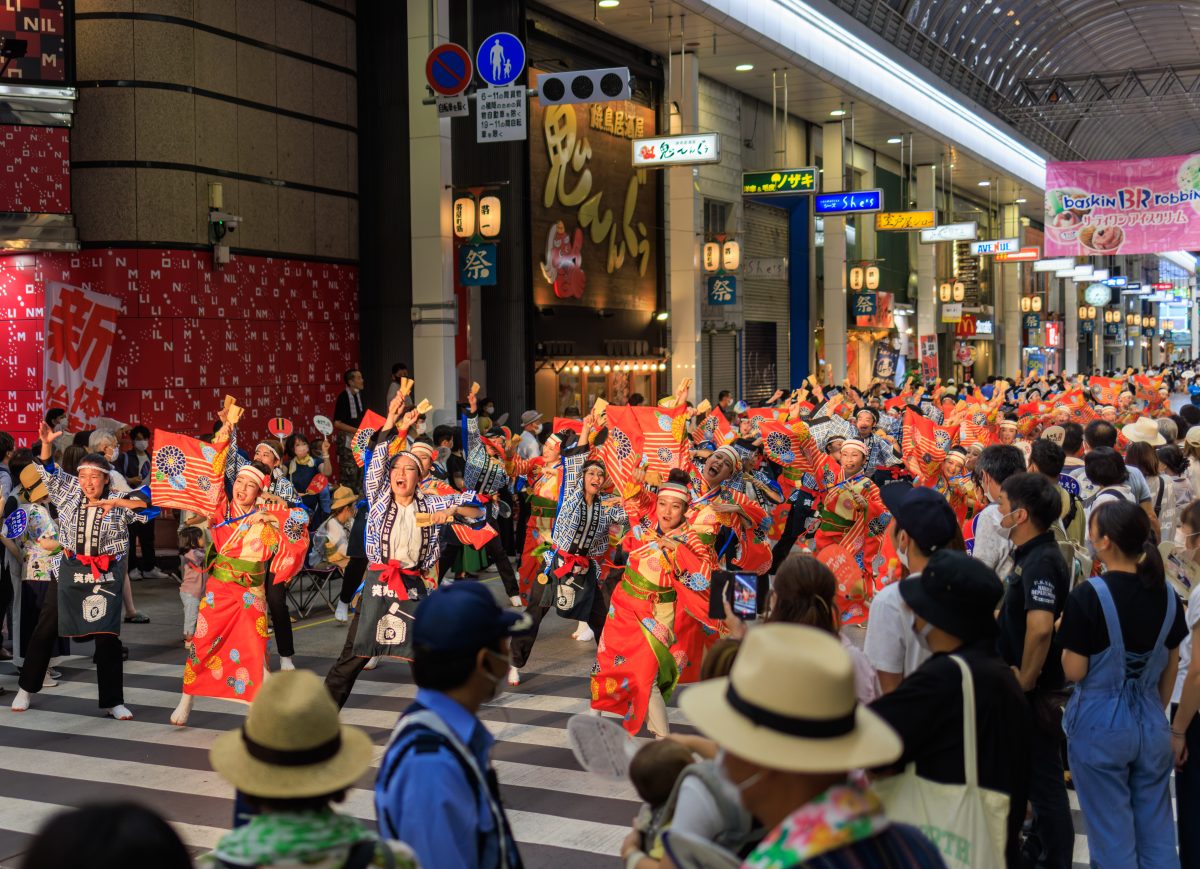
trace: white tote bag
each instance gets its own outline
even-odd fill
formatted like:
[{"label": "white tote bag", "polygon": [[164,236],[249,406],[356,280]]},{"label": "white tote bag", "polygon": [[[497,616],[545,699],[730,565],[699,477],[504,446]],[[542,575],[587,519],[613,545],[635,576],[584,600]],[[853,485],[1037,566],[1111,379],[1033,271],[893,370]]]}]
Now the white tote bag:
[{"label": "white tote bag", "polygon": [[1007,794],[979,787],[976,742],[975,700],[973,682],[968,666],[959,656],[950,655],[962,672],[965,784],[943,784],[917,776],[915,764],[909,764],[902,774],[874,782],[872,788],[883,802],[889,820],[915,825],[937,846],[950,869],[1003,869],[1010,799]]}]

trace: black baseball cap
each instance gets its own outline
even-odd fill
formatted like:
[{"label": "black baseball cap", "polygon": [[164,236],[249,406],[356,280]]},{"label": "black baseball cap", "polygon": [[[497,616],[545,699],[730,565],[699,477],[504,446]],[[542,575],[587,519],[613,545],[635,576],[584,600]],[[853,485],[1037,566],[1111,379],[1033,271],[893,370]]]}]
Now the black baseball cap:
[{"label": "black baseball cap", "polygon": [[523,611],[501,607],[486,586],[475,582],[460,582],[434,590],[417,608],[413,633],[413,643],[426,646],[435,651],[457,651],[482,648],[503,637],[524,634],[532,628],[532,618]]},{"label": "black baseball cap", "polygon": [[994,612],[1003,594],[1003,584],[994,572],[979,560],[957,550],[941,550],[933,555],[920,574],[901,581],[898,588],[901,597],[914,613],[940,630],[967,642],[994,636],[997,630]]},{"label": "black baseball cap", "polygon": [[956,536],[959,526],[956,515],[944,496],[935,489],[928,487],[915,487],[905,481],[891,482],[881,488],[881,498],[900,529],[905,531],[913,539],[923,552],[932,553],[949,544]]}]

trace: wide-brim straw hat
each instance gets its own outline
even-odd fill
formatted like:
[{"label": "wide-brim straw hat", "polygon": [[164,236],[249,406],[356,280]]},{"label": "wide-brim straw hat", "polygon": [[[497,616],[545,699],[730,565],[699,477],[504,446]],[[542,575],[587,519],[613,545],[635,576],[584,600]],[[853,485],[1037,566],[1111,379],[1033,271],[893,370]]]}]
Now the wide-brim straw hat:
[{"label": "wide-brim straw hat", "polygon": [[809,626],[773,623],[749,631],[728,678],[709,680],[684,691],[680,704],[691,723],[730,753],[765,768],[793,772],[822,773],[888,765],[900,757],[903,747],[899,736],[881,717],[856,701],[854,665],[838,639],[829,633]]},{"label": "wide-brim straw hat", "polygon": [[218,736],[210,751],[211,767],[238,790],[253,797],[284,799],[315,797],[335,793],[353,785],[370,767],[374,746],[364,730],[339,723],[338,710],[321,680],[314,673],[298,670],[273,673],[256,695],[242,728]]},{"label": "wide-brim straw hat", "polygon": [[351,489],[344,485],[339,485],[334,491],[332,495],[331,506],[331,510],[336,510],[342,507],[355,502],[358,498],[357,494]]},{"label": "wide-brim straw hat", "polygon": [[1149,417],[1140,417],[1134,422],[1123,426],[1121,430],[1122,435],[1130,442],[1141,442],[1156,446],[1164,445],[1166,441],[1162,435],[1155,420]]},{"label": "wide-brim straw hat", "polygon": [[33,503],[48,495],[48,490],[42,479],[37,465],[31,464],[23,468],[20,475],[20,483],[27,493],[27,501]]}]

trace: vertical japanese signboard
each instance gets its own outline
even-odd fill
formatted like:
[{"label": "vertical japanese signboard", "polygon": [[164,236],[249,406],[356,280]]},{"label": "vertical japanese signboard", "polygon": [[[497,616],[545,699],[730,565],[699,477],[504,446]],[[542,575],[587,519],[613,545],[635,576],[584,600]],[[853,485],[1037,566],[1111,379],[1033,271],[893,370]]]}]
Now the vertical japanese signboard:
[{"label": "vertical japanese signboard", "polygon": [[45,293],[44,400],[46,408],[59,407],[66,409],[69,416],[68,429],[80,430],[103,415],[103,397],[116,330],[116,322],[122,308],[120,299],[56,282],[47,282]]}]

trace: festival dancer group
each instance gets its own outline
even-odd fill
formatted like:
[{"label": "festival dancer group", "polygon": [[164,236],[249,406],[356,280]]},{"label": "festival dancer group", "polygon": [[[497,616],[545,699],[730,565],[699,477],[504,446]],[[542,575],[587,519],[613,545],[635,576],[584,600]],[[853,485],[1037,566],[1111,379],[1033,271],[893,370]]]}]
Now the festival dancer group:
[{"label": "festival dancer group", "polygon": [[[446,576],[454,547],[480,548],[497,564],[509,605],[524,608],[528,630],[513,642],[508,684],[518,686],[551,607],[597,645],[589,687],[593,709],[618,715],[629,732],[669,733],[666,706],[678,684],[696,681],[704,652],[731,630],[731,620],[710,617],[710,593],[717,570],[768,575],[796,546],[810,551],[831,568],[838,580],[837,615],[843,625],[867,623],[872,596],[900,573],[885,530],[891,520],[880,487],[898,478],[940,491],[966,529],[987,501],[971,469],[980,450],[991,443],[1013,444],[1028,453],[1030,442],[1051,426],[1102,418],[1128,425],[1170,412],[1162,379],[1128,375],[1124,378],[995,380],[987,386],[874,382],[862,389],[809,382],[789,395],[778,393],[760,407],[692,405],[687,384],[652,407],[626,408],[598,403],[585,415],[556,418],[534,458],[518,456],[513,434],[481,417],[473,386],[460,418],[465,466],[461,490],[445,475],[437,447],[418,425],[429,405],[412,406],[409,381],[394,397],[378,430],[360,429],[367,565],[343,649],[326,675],[326,686],[340,707],[371,658],[411,658],[411,625],[417,606]],[[267,677],[268,641],[274,635],[282,669],[291,669],[293,646],[285,590],[304,564],[311,514],[287,478],[284,445],[266,438],[247,459],[236,450],[241,407],[227,398],[216,434],[185,458],[163,431],[155,434],[152,489],[119,496],[109,489],[109,465],[100,454],[86,457],[73,477],[54,464],[54,442],[61,433],[43,426],[38,472],[56,512],[61,552],[36,626],[29,638],[14,711],[28,710],[60,637],[94,638],[101,708],[118,720],[132,717],[122,695],[121,586],[125,582],[129,525],[148,521],[162,506],[188,509],[208,517],[207,585],[182,671],[182,697],[170,721],[186,725],[196,695],[249,703]],[[518,569],[514,571],[496,532],[508,493],[520,489],[528,516]]]}]

